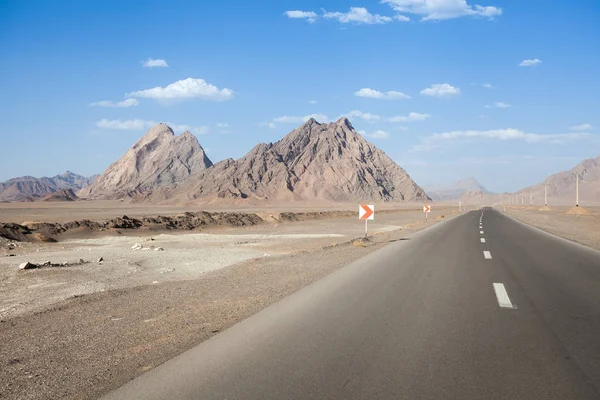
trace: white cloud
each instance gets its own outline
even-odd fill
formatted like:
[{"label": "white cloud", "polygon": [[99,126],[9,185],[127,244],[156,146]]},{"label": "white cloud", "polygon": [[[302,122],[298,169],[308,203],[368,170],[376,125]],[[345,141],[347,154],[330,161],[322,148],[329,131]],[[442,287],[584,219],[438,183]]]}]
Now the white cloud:
[{"label": "white cloud", "polygon": [[527,59],[522,61],[519,65],[519,66],[524,67],[528,67],[535,66],[541,63],[542,63],[542,61],[536,58],[537,59]]},{"label": "white cloud", "polygon": [[387,121],[392,122],[406,122],[419,121],[423,121],[430,118],[432,116],[428,114],[423,114],[414,112],[410,112],[408,115],[404,116],[401,115],[388,118]]},{"label": "white cloud", "polygon": [[377,115],[376,115],[369,113],[365,113],[361,111],[357,110],[353,110],[346,114],[346,117],[351,118],[357,117],[369,122],[374,122],[379,120],[381,118]]},{"label": "white cloud", "polygon": [[179,99],[198,98],[206,100],[219,101],[225,101],[234,98],[234,92],[228,88],[220,89],[202,79],[190,78],[186,79],[177,81],[165,87],[158,86],[150,89],[132,92],[127,95],[129,97],[163,99]]},{"label": "white cloud", "polygon": [[378,14],[371,14],[366,8],[360,7],[351,7],[349,12],[345,13],[337,12],[327,12],[323,14],[323,18],[335,19],[342,23],[348,23],[377,24],[383,24],[388,23],[393,21],[393,18],[386,16],[382,16]]},{"label": "white cloud", "polygon": [[113,120],[103,119],[97,122],[96,121],[96,126],[103,129],[120,130],[142,130],[149,126],[151,127],[151,121],[146,121],[138,119],[130,120]]},{"label": "white cloud", "polygon": [[583,124],[570,127],[571,130],[576,131],[588,131],[592,129],[592,127],[590,124],[586,123]]},{"label": "white cloud", "polygon": [[259,126],[265,126],[271,129],[275,129],[276,127],[276,126],[274,122],[262,122],[264,123],[260,123]]},{"label": "white cloud", "polygon": [[320,122],[324,122],[328,121],[328,117],[322,114],[312,114],[300,117],[296,116],[285,116],[274,118],[273,121],[275,123],[303,123],[312,118]]},{"label": "white cloud", "polygon": [[122,108],[131,107],[139,105],[139,101],[136,99],[130,98],[120,102],[106,101],[102,101],[91,103],[90,106],[105,107],[117,107]]},{"label": "white cloud", "polygon": [[228,128],[230,127],[228,123],[217,123],[216,126],[220,128]]},{"label": "white cloud", "polygon": [[284,16],[285,14],[288,18],[297,19],[305,19],[309,22],[315,22],[318,17],[318,16],[315,12],[311,11],[307,11],[291,10],[293,11],[288,11],[284,12]]},{"label": "white cloud", "polygon": [[406,16],[398,14],[399,15],[394,16],[393,18],[401,22],[410,22],[410,18]]},{"label": "white cloud", "polygon": [[485,108],[510,108],[511,106],[512,105],[502,102],[496,102],[492,105],[486,105]]},{"label": "white cloud", "polygon": [[317,100],[311,100],[310,99],[309,104],[313,104],[312,105],[319,103],[318,102]]},{"label": "white cloud", "polygon": [[410,99],[411,97],[401,92],[397,91],[380,92],[380,91],[369,88],[363,88],[353,94],[356,96],[377,99],[391,100],[400,99]]},{"label": "white cloud", "polygon": [[434,97],[447,97],[461,94],[460,93],[460,89],[451,85],[447,83],[441,84],[434,84],[430,87],[422,90],[419,94]]},{"label": "white cloud", "polygon": [[[113,120],[103,119],[95,123],[98,128],[110,130],[125,130],[142,131],[150,128],[158,124],[157,122],[149,120],[134,119],[132,120],[119,120],[121,119]],[[189,131],[196,134],[203,134],[208,133],[209,129],[207,126],[192,127],[188,125],[175,124],[168,122],[164,122],[176,132],[182,132]]]},{"label": "white cloud", "polygon": [[484,84],[481,85],[485,88],[492,89],[496,88],[492,85],[493,84],[488,83],[486,83]]},{"label": "white cloud", "polygon": [[372,133],[365,133],[367,132],[360,130],[362,131],[358,131],[358,133],[365,137],[373,139],[388,139],[390,136],[388,132],[381,130],[377,130]]},{"label": "white cloud", "polygon": [[524,132],[517,129],[510,128],[504,129],[480,131],[475,130],[459,131],[454,131],[442,133],[436,133],[422,138],[420,144],[413,147],[412,151],[425,151],[430,150],[438,146],[440,142],[464,139],[492,139],[505,141],[506,140],[522,140],[528,143],[548,142],[549,143],[563,143],[567,141],[592,137],[587,133],[546,134],[546,135]]},{"label": "white cloud", "polygon": [[443,20],[467,16],[477,16],[492,19],[497,16],[502,15],[502,8],[491,6],[469,5],[466,0],[382,0],[382,3],[387,3],[395,12],[413,14],[422,16],[422,21],[433,20]]},{"label": "white cloud", "polygon": [[144,62],[141,63],[143,63],[143,67],[151,68],[158,67],[168,67],[168,65],[166,61],[162,59],[156,59],[148,58],[148,60]]}]

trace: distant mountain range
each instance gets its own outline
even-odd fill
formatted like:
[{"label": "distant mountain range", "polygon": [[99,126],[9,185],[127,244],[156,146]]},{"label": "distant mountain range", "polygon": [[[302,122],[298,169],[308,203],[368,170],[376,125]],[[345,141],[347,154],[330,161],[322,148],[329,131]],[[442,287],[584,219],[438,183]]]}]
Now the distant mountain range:
[{"label": "distant mountain range", "polygon": [[0,201],[35,201],[43,198],[48,195],[65,190],[69,190],[78,191],[92,183],[98,175],[86,177],[67,171],[65,173],[52,177],[47,177],[37,178],[30,176],[19,177],[11,179],[5,182],[0,182]]},{"label": "distant mountain range", "polygon": [[133,201],[170,202],[231,202],[243,204],[250,202],[328,201],[335,202],[360,201],[426,201],[428,197],[423,189],[418,186],[400,166],[356,132],[348,119],[342,117],[334,123],[322,124],[312,118],[276,143],[262,143],[257,145],[245,156],[237,160],[227,159],[213,165],[194,135],[188,132],[176,137],[172,129],[163,123],[153,127],[120,159],[111,165],[95,182],[78,193],[80,197],[98,199],[125,199]]},{"label": "distant mountain range", "polygon": [[600,156],[595,158],[586,159],[568,171],[559,172],[548,177],[540,183],[525,188],[513,194],[515,196],[523,196],[525,205],[530,205],[530,195],[532,196],[536,205],[543,204],[545,187],[547,187],[548,199],[548,205],[575,205],[576,189],[576,177],[579,176],[579,198],[581,204],[600,205]]},{"label": "distant mountain range", "polygon": [[600,157],[585,160],[569,170],[560,172],[549,176],[541,182],[512,193],[493,194],[480,191],[470,191],[459,197],[463,204],[478,205],[493,205],[508,204],[530,206],[533,202],[533,206],[543,206],[545,202],[545,190],[547,190],[548,206],[574,206],[576,201],[576,177],[579,176],[579,200],[581,206],[589,205],[596,206],[600,205]]},{"label": "distant mountain range", "polygon": [[470,192],[486,194],[490,193],[474,178],[469,178],[453,182],[449,184],[443,184],[424,186],[424,188],[433,201],[439,201],[458,200],[464,195]]}]

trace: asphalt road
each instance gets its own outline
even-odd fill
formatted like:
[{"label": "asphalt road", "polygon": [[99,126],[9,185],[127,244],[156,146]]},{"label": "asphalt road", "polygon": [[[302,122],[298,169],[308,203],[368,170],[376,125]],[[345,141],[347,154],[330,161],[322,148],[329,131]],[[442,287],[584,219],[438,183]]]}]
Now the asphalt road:
[{"label": "asphalt road", "polygon": [[104,399],[243,399],[247,400],[318,399],[459,399],[600,400],[600,253],[526,226],[491,209],[466,213],[421,232],[406,240],[393,243],[301,290],[107,395]]}]

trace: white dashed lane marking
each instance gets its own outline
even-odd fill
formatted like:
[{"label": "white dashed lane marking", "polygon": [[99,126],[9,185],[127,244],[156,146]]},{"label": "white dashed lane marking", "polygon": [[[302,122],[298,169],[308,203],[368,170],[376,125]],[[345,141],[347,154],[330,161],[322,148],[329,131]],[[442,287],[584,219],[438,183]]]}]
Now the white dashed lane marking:
[{"label": "white dashed lane marking", "polygon": [[482,230],[481,229],[480,234],[484,234],[484,231]]},{"label": "white dashed lane marking", "polygon": [[482,243],[486,243],[486,239],[484,238],[480,238],[481,242]]},{"label": "white dashed lane marking", "polygon": [[503,284],[501,283],[493,283],[493,287],[497,298],[498,303],[501,308],[510,308],[514,309],[515,308],[511,302],[506,290]]},{"label": "white dashed lane marking", "polygon": [[491,253],[488,251],[483,251],[484,257],[486,259],[492,259]]}]

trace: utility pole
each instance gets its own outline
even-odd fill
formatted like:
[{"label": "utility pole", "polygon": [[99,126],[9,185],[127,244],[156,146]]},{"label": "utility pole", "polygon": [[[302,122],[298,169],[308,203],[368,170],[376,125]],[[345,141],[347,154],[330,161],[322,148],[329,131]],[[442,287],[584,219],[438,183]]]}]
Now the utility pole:
[{"label": "utility pole", "polygon": [[543,205],[547,206],[547,184],[545,184],[545,201],[544,203],[546,203]]},{"label": "utility pole", "polygon": [[576,174],[576,207],[579,207],[579,174]]},{"label": "utility pole", "polygon": [[533,206],[533,198],[532,189],[530,189],[530,205]]}]

